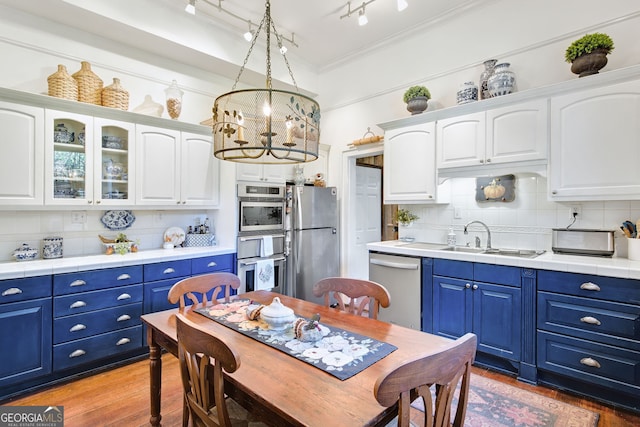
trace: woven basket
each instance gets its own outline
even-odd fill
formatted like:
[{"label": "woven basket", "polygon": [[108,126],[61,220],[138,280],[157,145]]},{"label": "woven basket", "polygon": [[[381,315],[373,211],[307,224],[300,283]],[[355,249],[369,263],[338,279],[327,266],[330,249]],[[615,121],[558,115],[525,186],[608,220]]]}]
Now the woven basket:
[{"label": "woven basket", "polygon": [[122,110],[127,111],[129,106],[129,94],[120,84],[119,78],[113,78],[113,84],[106,87],[102,90],[102,105],[106,107],[116,108]]},{"label": "woven basket", "polygon": [[47,78],[48,86],[48,95],[54,97],[62,98],[76,101],[78,98],[78,86],[76,80],[70,75],[69,75],[65,66],[60,64],[58,66],[58,70]]},{"label": "woven basket", "polygon": [[71,76],[78,82],[78,101],[92,104],[101,105],[101,98],[103,86],[103,82],[96,74],[91,71],[91,67],[90,62],[82,61],[80,70]]}]

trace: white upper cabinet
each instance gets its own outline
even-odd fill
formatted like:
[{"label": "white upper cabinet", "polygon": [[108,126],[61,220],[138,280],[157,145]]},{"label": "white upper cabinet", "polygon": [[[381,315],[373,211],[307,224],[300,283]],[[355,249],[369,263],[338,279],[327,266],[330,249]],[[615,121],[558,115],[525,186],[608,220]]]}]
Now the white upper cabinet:
[{"label": "white upper cabinet", "polygon": [[212,137],[143,125],[136,125],[136,203],[140,205],[169,206],[199,206],[216,207],[219,202],[219,161],[213,157]]},{"label": "white upper cabinet", "polygon": [[566,200],[617,200],[640,199],[640,80],[591,89],[551,98],[551,142],[548,185],[550,199],[559,201]]},{"label": "white upper cabinet", "polygon": [[447,194],[439,194],[436,181],[435,158],[435,123],[432,122],[386,130],[385,134],[384,153],[383,195],[385,204],[402,203],[448,202],[446,198]]},{"label": "white upper cabinet", "polygon": [[137,151],[136,156],[136,203],[143,205],[164,205],[179,206],[182,202],[180,198],[180,180],[181,156],[180,131],[153,127],[144,125],[137,125],[136,132]]},{"label": "white upper cabinet", "polygon": [[548,120],[547,99],[540,99],[488,110],[440,120],[437,123],[437,145],[438,159],[437,164],[439,170],[463,167],[476,167],[485,165],[502,164],[517,162],[547,160]]},{"label": "white upper cabinet", "polygon": [[94,122],[94,132],[96,146],[94,164],[94,197],[96,205],[114,205],[133,204],[135,200],[134,174],[128,171],[134,171],[135,165],[134,155],[135,151],[135,124],[105,119],[95,117]]},{"label": "white upper cabinet", "polygon": [[43,204],[43,190],[44,178],[43,174],[44,160],[44,109],[40,108],[0,101],[0,127],[3,133],[0,143],[0,197],[0,205],[30,205],[34,206]]},{"label": "white upper cabinet", "polygon": [[181,178],[180,182],[181,194],[181,202],[190,206],[200,206],[215,207],[219,205],[219,165],[220,161],[213,156],[213,140],[211,136],[182,132],[181,137]]},{"label": "white upper cabinet", "polygon": [[94,137],[93,116],[48,109],[45,112],[45,201],[46,205],[90,207],[100,198],[100,194],[94,194],[94,178],[100,179],[101,169],[95,171],[94,166],[94,154],[95,148]]},{"label": "white upper cabinet", "polygon": [[286,181],[287,170],[294,167],[291,165],[274,165],[246,163],[237,162],[236,165],[236,177],[238,181],[250,181],[274,184],[284,184]]}]

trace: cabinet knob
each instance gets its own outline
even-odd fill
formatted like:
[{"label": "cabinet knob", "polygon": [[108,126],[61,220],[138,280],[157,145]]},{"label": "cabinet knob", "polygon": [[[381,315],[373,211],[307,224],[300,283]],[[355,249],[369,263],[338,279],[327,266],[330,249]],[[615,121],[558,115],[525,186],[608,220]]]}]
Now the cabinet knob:
[{"label": "cabinet knob", "polygon": [[481,159],[480,158],[479,163],[483,164],[484,162],[485,161]]},{"label": "cabinet knob", "polygon": [[491,161],[490,157],[489,159],[486,159],[487,164],[488,163],[492,162]]},{"label": "cabinet knob", "polygon": [[92,200],[88,200],[88,204],[92,204],[94,202]]},{"label": "cabinet knob", "polygon": [[557,190],[553,190],[550,192],[554,195],[558,194],[557,193]]},{"label": "cabinet knob", "polygon": [[601,290],[601,289],[598,285],[591,282],[586,282],[582,284],[581,284],[580,288],[581,290],[596,291],[596,292]]},{"label": "cabinet knob", "polygon": [[601,368],[601,366],[599,362],[592,358],[588,357],[586,358],[582,358],[580,361],[580,363],[586,366],[597,368]]},{"label": "cabinet knob", "polygon": [[466,289],[470,289],[471,287],[472,286],[468,283],[466,283],[465,286]]},{"label": "cabinet knob", "polygon": [[21,289],[17,288],[9,288],[2,292],[2,296],[8,296],[20,294],[23,292]]},{"label": "cabinet knob", "polygon": [[477,290],[478,289],[478,285],[476,284],[475,283],[472,287],[473,290]]}]

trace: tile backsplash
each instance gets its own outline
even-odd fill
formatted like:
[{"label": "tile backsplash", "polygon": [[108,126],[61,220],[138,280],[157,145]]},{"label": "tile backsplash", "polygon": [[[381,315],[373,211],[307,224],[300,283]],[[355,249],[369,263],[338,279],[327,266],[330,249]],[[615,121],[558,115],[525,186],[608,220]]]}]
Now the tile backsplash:
[{"label": "tile backsplash", "polygon": [[480,237],[482,247],[486,245],[486,232],[483,227],[474,224],[470,226],[468,235],[463,234],[464,225],[473,220],[483,221],[491,229],[492,247],[545,250],[550,251],[552,244],[552,229],[566,227],[572,223],[571,207],[578,206],[580,213],[572,227],[577,228],[616,230],[616,256],[626,257],[626,243],[619,228],[624,220],[629,219],[635,222],[640,216],[640,201],[555,202],[547,200],[547,178],[533,174],[516,175],[515,188],[515,198],[513,202],[476,202],[476,178],[451,178],[451,202],[446,205],[400,205],[421,217],[410,226],[399,228],[399,237],[412,237],[420,241],[446,244],[449,228],[453,227],[458,245],[474,245],[476,236]]},{"label": "tile backsplash", "polygon": [[217,211],[134,211],[135,221],[128,229],[120,231],[111,231],[102,224],[101,219],[106,211],[0,211],[0,262],[13,261],[12,252],[24,243],[40,250],[39,259],[42,254],[42,240],[47,237],[56,236],[63,237],[63,253],[64,257],[101,254],[106,250],[97,236],[114,237],[120,232],[125,233],[129,239],[139,242],[139,250],[162,248],[164,232],[170,227],[177,226],[186,231],[188,226],[195,224],[196,218],[200,218],[201,224],[208,217],[215,230]]}]

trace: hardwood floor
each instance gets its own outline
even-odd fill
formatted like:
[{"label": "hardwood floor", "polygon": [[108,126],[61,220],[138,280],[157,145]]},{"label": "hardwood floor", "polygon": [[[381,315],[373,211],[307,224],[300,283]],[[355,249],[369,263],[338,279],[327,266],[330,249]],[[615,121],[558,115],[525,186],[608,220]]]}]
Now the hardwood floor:
[{"label": "hardwood floor", "polygon": [[[149,421],[149,368],[147,359],[123,367],[58,386],[27,396],[1,403],[3,405],[53,405],[64,406],[65,427],[86,427],[90,426],[119,427],[147,426]],[[480,368],[473,368],[473,374],[481,375],[581,407],[599,412],[600,416],[598,427],[619,427],[640,426],[640,415],[598,404],[589,400],[556,390],[522,383],[513,378]],[[182,417],[182,396],[178,362],[175,357],[165,353],[163,357],[162,398],[162,425],[166,427],[180,426]]]}]

